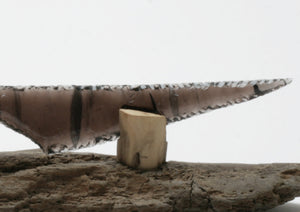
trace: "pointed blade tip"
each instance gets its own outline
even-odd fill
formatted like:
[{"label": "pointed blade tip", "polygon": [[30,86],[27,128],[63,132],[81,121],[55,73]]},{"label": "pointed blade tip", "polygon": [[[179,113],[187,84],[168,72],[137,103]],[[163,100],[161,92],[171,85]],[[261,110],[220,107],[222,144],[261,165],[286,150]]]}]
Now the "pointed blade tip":
[{"label": "pointed blade tip", "polygon": [[292,78],[288,78],[284,79],[284,80],[287,85],[291,83],[293,80]]}]

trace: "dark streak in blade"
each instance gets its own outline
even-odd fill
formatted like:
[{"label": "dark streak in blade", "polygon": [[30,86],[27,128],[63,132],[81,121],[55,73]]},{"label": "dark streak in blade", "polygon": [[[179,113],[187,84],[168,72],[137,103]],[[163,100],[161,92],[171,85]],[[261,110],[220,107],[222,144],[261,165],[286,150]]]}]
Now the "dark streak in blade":
[{"label": "dark streak in blade", "polygon": [[15,106],[15,110],[16,118],[21,121],[22,120],[21,117],[21,108],[22,110],[21,105],[21,103],[20,96],[17,90],[14,90],[14,94]]},{"label": "dark streak in blade", "polygon": [[255,85],[253,86],[255,94],[259,96],[263,95],[269,92],[265,91],[265,92],[260,90],[258,86],[259,85]]},{"label": "dark streak in blade", "polygon": [[179,109],[178,102],[178,96],[175,91],[176,90],[174,90],[170,88],[169,95],[169,99],[170,103],[173,116],[176,117],[179,115],[179,111],[178,107]]},{"label": "dark streak in blade", "polygon": [[81,127],[82,113],[82,97],[81,93],[80,88],[76,87],[74,89],[73,97],[72,95],[71,110],[71,139],[74,146],[76,149],[80,136]]},{"label": "dark streak in blade", "polygon": [[87,109],[85,116],[86,114],[86,126],[90,126],[90,116],[91,118],[90,114],[92,110],[94,102],[94,95],[93,90],[91,85],[88,90],[89,91],[88,100],[88,111]]},{"label": "dark streak in blade", "polygon": [[153,109],[153,112],[154,110],[156,114],[158,114],[163,115],[158,111],[156,103],[151,93],[149,93],[152,105]]}]

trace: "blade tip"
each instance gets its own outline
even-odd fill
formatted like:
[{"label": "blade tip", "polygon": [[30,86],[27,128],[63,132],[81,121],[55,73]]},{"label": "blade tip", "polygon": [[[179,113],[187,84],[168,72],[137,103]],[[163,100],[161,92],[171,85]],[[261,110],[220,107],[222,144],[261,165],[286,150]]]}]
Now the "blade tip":
[{"label": "blade tip", "polygon": [[291,83],[293,80],[292,78],[288,78],[284,79],[284,80],[287,85]]}]

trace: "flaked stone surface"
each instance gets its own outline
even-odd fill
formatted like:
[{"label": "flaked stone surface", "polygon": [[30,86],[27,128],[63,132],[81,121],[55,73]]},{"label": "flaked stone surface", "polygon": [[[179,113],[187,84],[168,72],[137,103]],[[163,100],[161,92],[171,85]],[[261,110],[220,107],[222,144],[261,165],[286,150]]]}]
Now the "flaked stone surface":
[{"label": "flaked stone surface", "polygon": [[47,156],[39,150],[8,152],[0,152],[0,211],[116,211],[238,211],[263,211],[284,203],[300,195],[300,164],[266,164],[256,165],[234,164],[205,164],[174,162],[167,162],[160,170],[143,172],[131,169],[116,162],[116,157],[89,153],[66,153]]}]

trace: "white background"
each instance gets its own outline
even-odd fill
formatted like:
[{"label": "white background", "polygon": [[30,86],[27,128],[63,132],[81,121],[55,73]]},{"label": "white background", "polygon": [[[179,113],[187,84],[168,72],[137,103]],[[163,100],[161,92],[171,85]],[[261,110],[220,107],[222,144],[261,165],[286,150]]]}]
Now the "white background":
[{"label": "white background", "polygon": [[[300,1],[296,0],[238,0],[234,1],[208,0],[204,1],[194,0],[187,1],[178,0],[93,1],[33,0],[21,1],[1,0],[0,5],[0,85],[43,85],[72,84],[89,85],[100,84],[130,84],[165,83],[282,78],[290,77],[294,79],[292,84],[273,93],[252,101],[206,114],[170,125],[167,129],[168,151],[167,159],[172,160],[196,162],[249,163],[300,162],[300,136],[299,132],[300,108],[299,92],[300,86]],[[30,140],[1,125],[0,132],[0,151],[7,151],[37,148]],[[116,141],[107,144],[81,150],[109,154],[116,154]],[[272,211],[299,211],[300,203],[299,198],[294,201],[296,205],[279,208]]]}]

